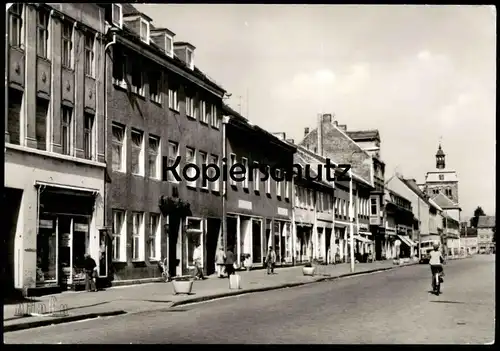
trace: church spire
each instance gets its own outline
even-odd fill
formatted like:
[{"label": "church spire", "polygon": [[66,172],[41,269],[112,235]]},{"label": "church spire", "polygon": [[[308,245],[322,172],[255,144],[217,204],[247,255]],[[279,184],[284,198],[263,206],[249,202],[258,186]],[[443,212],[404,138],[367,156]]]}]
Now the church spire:
[{"label": "church spire", "polygon": [[442,149],[441,145],[441,141],[439,144],[438,150],[436,154],[436,168],[439,169],[444,169],[445,167],[445,154]]}]

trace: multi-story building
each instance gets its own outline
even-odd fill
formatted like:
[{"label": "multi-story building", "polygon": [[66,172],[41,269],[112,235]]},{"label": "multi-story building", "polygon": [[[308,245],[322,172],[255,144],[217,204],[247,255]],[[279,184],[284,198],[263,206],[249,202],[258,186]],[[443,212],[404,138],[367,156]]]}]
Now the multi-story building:
[{"label": "multi-story building", "polygon": [[478,241],[479,253],[489,253],[495,251],[496,245],[495,239],[496,221],[496,216],[479,216],[477,224],[477,231]]},{"label": "multi-story building", "polygon": [[14,3],[8,10],[7,73],[5,127],[5,180],[7,209],[4,232],[8,234],[9,285],[30,294],[38,294],[67,288],[84,281],[83,264],[84,255],[88,253],[96,260],[100,277],[106,277],[106,233],[104,229],[104,190],[105,168],[104,99],[104,10],[95,4],[50,3]]},{"label": "multi-story building", "polygon": [[[112,242],[111,253],[114,280],[123,280],[158,277],[158,261],[167,257],[171,276],[186,274],[193,266],[193,252],[196,246],[201,245],[204,264],[206,268],[207,248],[218,240],[221,230],[222,208],[220,179],[212,182],[205,181],[190,165],[220,164],[222,152],[221,114],[224,89],[213,82],[195,66],[195,46],[185,42],[174,42],[175,34],[167,28],[155,28],[150,18],[131,5],[114,3],[101,5],[106,9],[106,18],[110,29],[107,57],[107,119],[106,130],[108,154],[107,158],[109,181],[106,186],[106,223],[111,229]],[[167,171],[167,167],[175,168],[178,178],[173,171]]]},{"label": "multi-story building", "polygon": [[385,216],[385,235],[382,244],[382,258],[387,259],[414,257],[415,253],[416,245],[411,238],[413,237],[414,217],[411,201],[394,191],[389,189],[385,189],[385,199],[384,199],[386,215]]},{"label": "multi-story building", "polygon": [[385,244],[384,227],[385,219],[384,221],[385,207],[384,201],[385,175],[385,163],[381,160],[380,142],[381,144],[379,130],[363,130],[361,131],[346,131],[346,134],[362,148],[371,155],[373,162],[373,174],[374,188],[371,192],[370,197],[370,232],[374,233],[375,243],[375,255],[377,260],[381,259]]},{"label": "multi-story building", "polygon": [[[346,126],[334,121],[331,114],[319,114],[317,128],[310,131],[309,128],[305,128],[304,138],[299,145],[318,155],[332,160],[337,164],[347,164],[351,166],[348,174],[352,173],[352,182],[343,180],[335,181],[335,194],[334,205],[337,212],[335,216],[334,231],[336,238],[337,232],[343,243],[339,246],[340,256],[344,259],[349,258],[350,246],[349,240],[351,221],[353,225],[353,234],[356,240],[355,247],[356,256],[360,259],[366,258],[369,253],[373,253],[373,236],[370,230],[370,193],[373,189],[373,161],[371,155],[363,149],[346,134]],[[350,219],[349,206],[352,206],[352,217]],[[348,202],[352,196],[352,205]]]},{"label": "multi-story building", "polygon": [[[278,137],[249,122],[242,116],[225,104],[222,111],[229,119],[226,125],[226,157],[228,161],[228,169],[234,165],[240,164],[246,173],[234,176],[243,180],[228,179],[225,186],[227,192],[226,219],[227,227],[226,242],[227,248],[233,249],[239,266],[244,262],[246,253],[250,255],[250,260],[254,266],[262,265],[270,245],[276,252],[278,265],[293,264],[292,215],[292,181],[286,179],[286,168],[293,164],[293,155],[296,149],[284,140],[285,136]],[[265,172],[269,175],[274,168],[279,173],[274,177],[283,181],[277,181],[270,176],[265,179]],[[210,253],[215,257],[215,251]]]}]

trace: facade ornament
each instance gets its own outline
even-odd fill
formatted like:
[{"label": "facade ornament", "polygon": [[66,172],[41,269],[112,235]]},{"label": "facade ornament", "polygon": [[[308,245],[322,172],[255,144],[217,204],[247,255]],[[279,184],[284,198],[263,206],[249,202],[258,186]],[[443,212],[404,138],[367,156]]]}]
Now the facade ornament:
[{"label": "facade ornament", "polygon": [[68,79],[66,82],[66,90],[69,92],[71,89],[71,85]]},{"label": "facade ornament", "polygon": [[14,69],[17,74],[19,75],[20,73],[20,67],[19,62],[16,62],[15,67]]},{"label": "facade ornament", "polygon": [[47,79],[46,73],[44,72],[43,71],[41,78],[42,78],[42,82],[45,83]]}]

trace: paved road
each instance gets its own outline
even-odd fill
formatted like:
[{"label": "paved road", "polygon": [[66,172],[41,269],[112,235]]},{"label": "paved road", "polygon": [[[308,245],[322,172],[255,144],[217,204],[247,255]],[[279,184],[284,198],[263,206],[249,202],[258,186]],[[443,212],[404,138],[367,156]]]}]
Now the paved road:
[{"label": "paved road", "polygon": [[446,275],[442,295],[436,297],[430,293],[430,273],[427,265],[412,266],[385,272],[348,278],[300,287],[246,295],[167,310],[141,313],[8,333],[4,334],[4,343],[203,343],[362,343],[366,344],[377,343],[488,343],[494,340],[495,297],[494,282],[494,255],[481,255],[470,259],[453,261],[445,267]]}]

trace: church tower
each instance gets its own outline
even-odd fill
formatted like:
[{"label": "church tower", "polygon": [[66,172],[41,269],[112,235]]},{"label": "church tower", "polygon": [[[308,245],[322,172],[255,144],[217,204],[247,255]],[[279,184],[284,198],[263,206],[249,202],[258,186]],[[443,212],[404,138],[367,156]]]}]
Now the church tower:
[{"label": "church tower", "polygon": [[445,169],[445,154],[442,149],[441,144],[439,144],[438,150],[436,154],[436,168],[439,169]]}]

